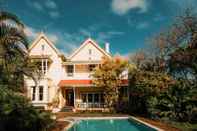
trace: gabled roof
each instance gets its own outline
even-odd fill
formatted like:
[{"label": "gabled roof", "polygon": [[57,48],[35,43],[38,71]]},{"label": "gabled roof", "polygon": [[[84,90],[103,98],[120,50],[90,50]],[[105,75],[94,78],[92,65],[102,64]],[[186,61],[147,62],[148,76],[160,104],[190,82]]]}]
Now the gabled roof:
[{"label": "gabled roof", "polygon": [[68,58],[68,59],[72,59],[75,55],[79,53],[81,49],[83,49],[86,45],[87,44],[91,43],[94,47],[95,47],[101,52],[105,55],[109,57],[110,57],[112,56],[108,53],[98,45],[95,41],[90,38],[87,39],[82,43],[80,47],[75,50]]},{"label": "gabled roof", "polygon": [[38,44],[41,39],[44,39],[47,43],[57,54],[58,55],[62,56],[60,55],[62,55],[59,51],[54,45],[47,37],[42,31],[38,36],[33,42],[30,46],[28,50],[29,52]]}]

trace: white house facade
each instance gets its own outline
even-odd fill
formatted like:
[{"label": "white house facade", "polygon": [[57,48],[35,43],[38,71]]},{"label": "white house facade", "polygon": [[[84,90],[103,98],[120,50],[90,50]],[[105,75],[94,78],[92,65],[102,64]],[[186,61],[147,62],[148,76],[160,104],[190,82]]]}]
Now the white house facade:
[{"label": "white house facade", "polygon": [[[33,62],[37,62],[36,63],[39,67],[40,72],[42,72],[42,76],[38,80],[36,83],[30,78],[25,78],[26,85],[28,90],[28,96],[31,100],[34,106],[43,107],[46,109],[51,109],[54,101],[58,101],[57,107],[60,109],[67,106],[72,107],[77,110],[85,110],[90,109],[99,110],[104,108],[104,104],[103,89],[97,87],[92,84],[91,72],[95,67],[100,66],[103,55],[104,56],[111,58],[109,51],[109,44],[106,44],[106,50],[102,49],[96,42],[89,38],[82,43],[79,48],[75,50],[72,54],[67,57],[61,54],[52,42],[42,33],[41,33],[31,45],[29,48],[29,56]],[[127,86],[127,78],[123,82],[123,86]]]}]

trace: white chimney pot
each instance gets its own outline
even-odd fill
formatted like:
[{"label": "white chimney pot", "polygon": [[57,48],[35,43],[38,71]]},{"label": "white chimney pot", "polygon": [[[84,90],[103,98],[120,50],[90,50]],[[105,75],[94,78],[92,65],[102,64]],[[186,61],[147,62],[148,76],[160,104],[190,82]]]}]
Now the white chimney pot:
[{"label": "white chimney pot", "polygon": [[109,52],[110,54],[109,43],[105,43],[105,50],[108,54]]}]

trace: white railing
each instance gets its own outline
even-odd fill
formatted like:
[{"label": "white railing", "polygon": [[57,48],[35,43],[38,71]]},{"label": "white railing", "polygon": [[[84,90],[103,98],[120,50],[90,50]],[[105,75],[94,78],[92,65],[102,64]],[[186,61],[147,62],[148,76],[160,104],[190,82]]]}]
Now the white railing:
[{"label": "white railing", "polygon": [[80,108],[104,108],[107,106],[103,103],[77,103],[77,107]]}]

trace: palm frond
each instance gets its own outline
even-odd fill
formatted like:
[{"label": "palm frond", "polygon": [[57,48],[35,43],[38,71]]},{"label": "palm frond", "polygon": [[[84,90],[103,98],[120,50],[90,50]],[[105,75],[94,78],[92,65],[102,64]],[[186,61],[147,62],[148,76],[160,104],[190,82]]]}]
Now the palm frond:
[{"label": "palm frond", "polygon": [[10,20],[14,22],[19,26],[23,28],[24,28],[24,24],[19,20],[17,16],[11,13],[3,11],[0,11],[0,22],[7,20]]}]

